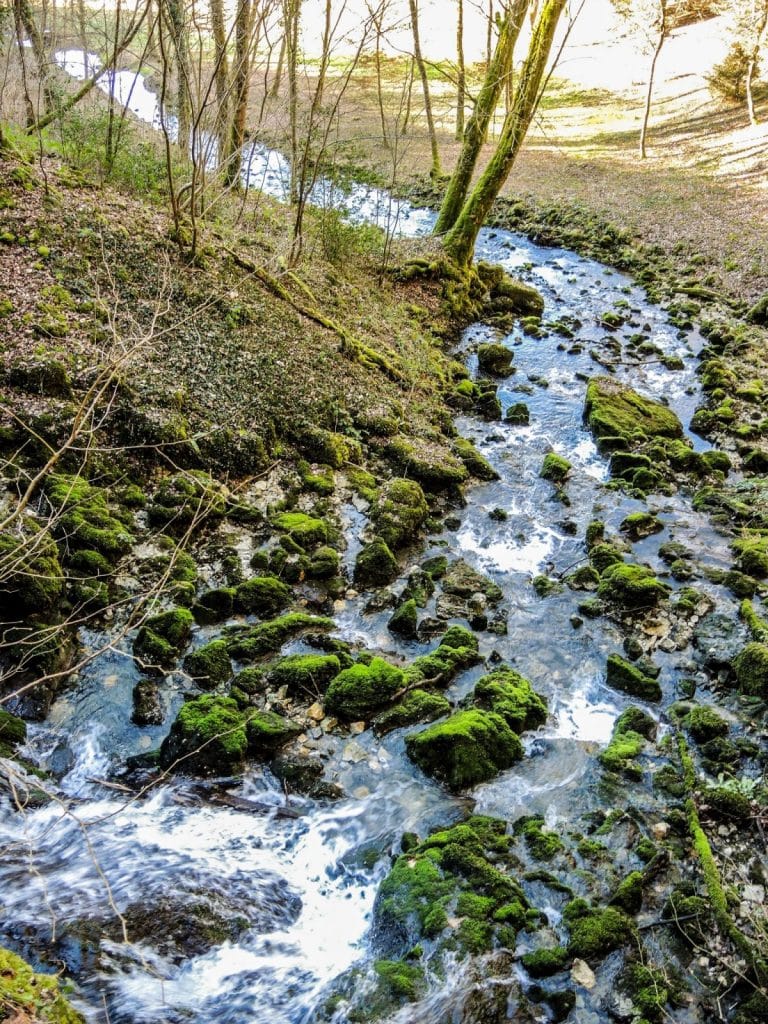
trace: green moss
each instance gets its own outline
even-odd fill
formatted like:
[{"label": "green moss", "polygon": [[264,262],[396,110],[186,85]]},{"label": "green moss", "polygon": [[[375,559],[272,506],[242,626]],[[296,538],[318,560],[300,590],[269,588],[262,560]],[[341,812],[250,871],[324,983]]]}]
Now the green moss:
[{"label": "green moss", "polygon": [[694,740],[699,743],[704,743],[716,737],[725,736],[729,730],[728,722],[712,708],[708,706],[695,705],[684,718],[684,723]]},{"label": "green moss", "polygon": [[623,555],[621,550],[614,544],[601,541],[598,541],[589,548],[589,553],[590,563],[599,574],[604,573],[610,566],[623,564]]},{"label": "green moss", "polygon": [[551,860],[560,852],[565,849],[564,843],[556,833],[544,830],[544,819],[536,816],[529,816],[520,819],[514,824],[515,833],[522,835],[531,854],[536,860],[547,861]]},{"label": "green moss", "polygon": [[245,630],[233,630],[228,634],[227,639],[230,655],[239,660],[247,660],[277,651],[289,640],[309,630],[328,631],[334,628],[335,624],[331,619],[311,615],[301,612],[293,612]]},{"label": "green moss", "polygon": [[756,578],[761,579],[768,577],[768,536],[758,535],[752,535],[733,542],[732,547],[737,556],[737,563],[740,570],[745,573]]},{"label": "green moss", "polygon": [[670,588],[659,580],[651,570],[642,566],[622,562],[608,566],[601,574],[601,579],[598,588],[598,598],[623,608],[638,609],[655,607],[660,601],[666,598]]},{"label": "green moss", "polygon": [[661,687],[657,680],[642,672],[638,667],[617,654],[612,654],[608,657],[606,669],[606,681],[608,685],[632,696],[651,701],[661,701],[662,694]]},{"label": "green moss", "polygon": [[478,346],[477,352],[479,369],[484,373],[505,377],[514,372],[512,367],[513,353],[510,349],[500,343],[486,343]]},{"label": "green moss", "polygon": [[473,633],[461,626],[451,626],[444,634],[437,648],[429,654],[416,658],[406,671],[406,678],[409,684],[428,682],[432,685],[447,686],[460,670],[481,662],[478,639]]},{"label": "green moss", "polygon": [[274,517],[273,524],[277,529],[283,531],[304,549],[326,542],[328,538],[328,532],[326,524],[323,520],[298,512],[284,512]]},{"label": "green moss", "polygon": [[201,688],[211,688],[223,684],[232,677],[232,666],[229,656],[227,642],[221,638],[210,642],[188,655],[183,662],[185,670]]},{"label": "green moss", "polygon": [[140,629],[133,646],[133,655],[147,667],[165,669],[171,668],[191,638],[193,619],[191,612],[185,608],[175,608],[147,619]]},{"label": "green moss", "polygon": [[625,945],[632,938],[633,928],[630,919],[621,911],[610,907],[601,909],[580,908],[580,915],[574,918],[571,914],[568,925],[570,935],[568,950],[571,956],[594,962],[600,960],[610,952]]},{"label": "green moss", "polygon": [[113,563],[129,550],[134,541],[127,524],[133,520],[125,513],[122,518],[110,509],[105,490],[93,486],[81,477],[58,474],[50,474],[45,483],[46,497],[55,511],[54,533],[66,542],[68,550],[87,549],[98,551]]},{"label": "green moss", "polygon": [[10,951],[0,947],[0,1007],[7,1020],[43,1022],[47,1024],[84,1024],[84,1018],[73,1009],[62,994],[58,976],[34,972],[26,962]]},{"label": "green moss", "polygon": [[399,702],[375,717],[373,725],[377,734],[382,735],[395,729],[420,723],[433,721],[450,713],[451,707],[450,703],[444,696],[419,689],[413,689]]},{"label": "green moss", "polygon": [[27,729],[24,721],[0,707],[0,757],[10,757],[17,746],[25,742]]},{"label": "green moss", "polygon": [[454,449],[472,477],[484,481],[499,480],[499,475],[484,456],[480,453],[472,442],[463,438],[457,438],[454,442]]},{"label": "green moss", "polygon": [[674,412],[662,404],[643,397],[629,387],[610,377],[595,377],[588,382],[585,406],[585,417],[590,428],[599,441],[604,438],[621,438],[628,442],[641,438],[671,437],[678,438],[683,436],[682,425]]},{"label": "green moss", "polygon": [[402,998],[409,1002],[415,1002],[426,990],[426,982],[423,969],[417,966],[398,961],[384,960],[377,960],[374,965],[374,969],[377,975],[390,991],[393,996]]},{"label": "green moss", "polygon": [[532,685],[528,680],[510,668],[500,668],[481,678],[476,684],[472,699],[476,706],[496,713],[502,716],[508,725],[517,733],[543,725],[547,716],[547,708],[545,700],[533,690]]},{"label": "green moss", "polygon": [[193,525],[201,526],[205,523],[215,523],[223,517],[226,511],[226,489],[215,481],[208,473],[201,471],[190,471],[165,478],[159,486],[148,509],[149,524],[162,527],[167,531],[177,535],[183,533]]},{"label": "green moss", "polygon": [[378,535],[390,549],[394,550],[413,542],[427,518],[429,510],[422,488],[416,481],[399,478],[395,478],[386,482],[381,488],[371,510],[371,521]]},{"label": "green moss", "polygon": [[458,486],[470,476],[465,466],[447,445],[437,440],[402,436],[392,440],[387,448],[388,453],[398,467],[425,486],[432,489],[443,489]]},{"label": "green moss", "polygon": [[0,611],[6,621],[32,614],[49,612],[54,608],[63,592],[64,578],[55,542],[32,519],[25,517],[16,532],[8,531],[0,534]]},{"label": "green moss", "polygon": [[294,654],[281,659],[270,670],[270,683],[277,688],[285,686],[291,695],[308,695],[314,698],[324,692],[330,682],[341,670],[341,664],[338,657],[333,654],[324,655],[316,654]]},{"label": "green moss", "polygon": [[249,753],[258,760],[269,760],[276,751],[300,733],[301,728],[286,718],[272,711],[257,711],[249,715],[246,727]]},{"label": "green moss", "polygon": [[326,706],[328,710],[346,719],[369,719],[376,712],[391,702],[396,694],[403,687],[404,673],[379,657],[374,657],[368,665],[358,663],[338,674],[329,687],[326,696]]},{"label": "green moss", "polygon": [[736,657],[733,662],[733,666],[740,691],[746,695],[759,697],[764,699],[768,697],[768,644],[764,643],[752,642],[745,647]]},{"label": "green moss", "polygon": [[592,591],[596,590],[599,583],[599,575],[595,569],[590,565],[585,565],[580,567],[573,572],[566,576],[565,581],[570,589],[578,591]]},{"label": "green moss", "polygon": [[730,821],[748,821],[753,815],[752,802],[746,795],[733,788],[726,786],[708,787],[703,794],[702,799],[709,808],[711,815]]},{"label": "green moss", "polygon": [[354,579],[356,583],[365,587],[374,587],[386,585],[396,577],[399,571],[398,563],[389,547],[382,538],[377,537],[363,547],[356,558],[354,570]]},{"label": "green moss", "polygon": [[643,772],[634,762],[643,750],[645,746],[645,738],[639,733],[629,730],[620,732],[614,731],[610,744],[599,756],[600,763],[606,770],[619,774],[625,774],[633,778],[640,778]]},{"label": "green moss", "polygon": [[740,606],[740,616],[746,623],[754,640],[764,644],[768,644],[768,622],[758,615],[751,601],[745,599]]},{"label": "green moss", "polygon": [[564,483],[570,474],[572,469],[571,463],[565,458],[554,452],[549,452],[545,457],[539,474],[541,478],[552,482],[558,484]]},{"label": "green moss", "polygon": [[231,617],[234,612],[234,606],[235,588],[223,587],[209,590],[203,593],[192,607],[191,611],[196,621],[201,624],[211,624],[219,622]]},{"label": "green moss", "polygon": [[505,422],[512,425],[528,425],[530,421],[530,415],[528,407],[525,403],[520,402],[511,404],[505,413]]},{"label": "green moss", "polygon": [[654,718],[642,709],[635,706],[632,706],[624,710],[617,720],[614,727],[614,733],[620,735],[624,733],[633,732],[637,733],[649,740],[655,740],[657,724]]},{"label": "green moss", "polygon": [[291,590],[285,583],[273,576],[257,576],[241,583],[235,588],[234,603],[235,610],[247,614],[255,614],[261,616],[273,616],[284,608],[291,600]]},{"label": "green moss", "polygon": [[248,750],[247,719],[235,700],[229,697],[206,694],[182,705],[169,734],[161,745],[160,762],[164,768],[182,772],[186,771],[224,774],[242,763]]},{"label": "green moss", "polygon": [[638,1013],[650,1024],[659,1024],[670,1016],[665,1009],[670,997],[669,985],[665,972],[645,965],[636,963],[628,965],[621,979],[621,987],[626,991]]},{"label": "green moss", "polygon": [[312,579],[326,580],[338,576],[340,565],[340,560],[338,552],[334,549],[328,546],[321,546],[311,556],[307,569],[307,576]]},{"label": "green moss", "polygon": [[620,882],[611,897],[610,904],[632,915],[637,914],[641,908],[643,895],[644,875],[639,871],[633,871]]},{"label": "green moss", "polygon": [[418,619],[418,612],[416,601],[412,598],[405,601],[398,607],[390,618],[387,627],[389,631],[408,639],[415,639],[417,635]]},{"label": "green moss", "polygon": [[311,428],[302,436],[301,447],[308,458],[315,462],[325,464],[335,469],[341,468],[348,461],[360,463],[362,454],[360,444],[357,440],[342,434],[319,428]]},{"label": "green moss", "polygon": [[560,946],[552,948],[543,948],[524,954],[521,959],[521,963],[531,977],[537,979],[551,976],[565,969],[570,959],[568,951],[565,947]]},{"label": "green moss", "polygon": [[620,525],[620,529],[633,539],[640,539],[661,531],[665,528],[663,524],[655,515],[643,511],[632,513],[625,518]]},{"label": "green moss", "polygon": [[458,790],[489,779],[523,758],[523,749],[519,739],[500,715],[476,709],[456,713],[445,721],[434,724],[422,732],[407,735],[405,739],[407,755],[427,773],[442,781],[452,790]]}]

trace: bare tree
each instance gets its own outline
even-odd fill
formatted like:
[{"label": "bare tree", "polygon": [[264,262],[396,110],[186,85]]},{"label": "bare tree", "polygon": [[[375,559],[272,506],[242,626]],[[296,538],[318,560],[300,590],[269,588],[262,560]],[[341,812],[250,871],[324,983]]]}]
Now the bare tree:
[{"label": "bare tree", "polygon": [[433,114],[427,69],[422,53],[419,28],[418,0],[409,0],[409,5],[415,62],[421,79],[424,99],[425,111],[430,141],[432,162],[429,176],[434,179],[441,177],[442,171],[437,137]]},{"label": "bare tree", "polygon": [[657,64],[665,42],[669,36],[672,26],[670,15],[670,0],[611,0],[620,16],[627,20],[651,54],[651,62],[649,67],[639,142],[639,154],[642,160],[647,157],[647,138]]},{"label": "bare tree", "polygon": [[465,119],[466,87],[466,73],[464,43],[464,5],[463,0],[457,0],[457,108],[455,136],[459,141],[463,138]]}]

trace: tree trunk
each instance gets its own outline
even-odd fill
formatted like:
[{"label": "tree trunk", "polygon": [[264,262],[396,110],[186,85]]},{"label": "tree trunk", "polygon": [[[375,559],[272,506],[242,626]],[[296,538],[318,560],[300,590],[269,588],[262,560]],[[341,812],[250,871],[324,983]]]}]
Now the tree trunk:
[{"label": "tree trunk", "polygon": [[464,11],[463,0],[458,0],[457,43],[457,103],[456,126],[456,139],[461,141],[464,133],[465,119],[466,75],[464,48]]},{"label": "tree trunk", "polygon": [[418,18],[418,0],[409,0],[414,50],[414,56],[421,80],[424,98],[425,110],[430,140],[432,160],[430,177],[437,180],[442,173],[437,137],[434,122],[426,66],[423,59],[420,42]]},{"label": "tree trunk", "polygon": [[406,136],[409,126],[411,114],[412,102],[412,95],[414,79],[414,58],[410,59],[406,92],[406,97],[405,110],[400,135]]},{"label": "tree trunk", "polygon": [[750,124],[755,126],[757,122],[754,105],[753,85],[757,69],[759,55],[765,41],[768,30],[768,2],[764,2],[763,8],[755,45],[750,55],[745,84],[747,105]]},{"label": "tree trunk", "polygon": [[291,171],[290,194],[291,202],[296,203],[299,197],[298,193],[297,168],[299,151],[298,128],[298,44],[299,38],[300,0],[284,0],[284,28],[286,39],[286,54],[289,89],[289,112],[291,147]]},{"label": "tree trunk", "polygon": [[190,85],[191,81],[188,38],[188,33],[183,0],[165,0],[170,29],[174,47],[174,54],[176,62],[176,97],[178,125],[177,143],[186,157],[189,152],[191,125],[191,98]]},{"label": "tree trunk", "polygon": [[657,63],[667,35],[667,0],[661,0],[660,13],[660,19],[657,42],[654,52],[650,68],[642,123],[639,144],[640,159],[647,159],[646,144],[651,106],[654,81]]},{"label": "tree trunk", "polygon": [[228,97],[228,88],[229,72],[227,56],[227,32],[222,0],[210,0],[211,23],[215,49],[215,65],[214,72],[218,110],[217,112],[218,134],[221,148],[224,148],[229,121],[228,110],[229,106]]},{"label": "tree trunk", "polygon": [[245,128],[249,90],[251,18],[252,13],[251,0],[238,0],[235,16],[235,61],[232,73],[232,115],[224,171],[224,176],[228,185],[238,184],[240,176],[241,155],[245,137]]},{"label": "tree trunk", "polygon": [[55,106],[55,94],[51,87],[48,71],[48,60],[42,36],[38,28],[28,0],[13,0],[17,27],[21,25],[30,43],[38,70],[39,79],[42,85],[44,113],[52,111]]},{"label": "tree trunk", "polygon": [[512,109],[506,117],[498,145],[492,158],[463,207],[457,221],[443,242],[447,253],[460,267],[468,267],[472,259],[477,236],[495,200],[508,177],[534,114],[556,29],[567,0],[545,0],[531,38],[528,54],[520,75]]},{"label": "tree trunk", "polygon": [[271,98],[276,98],[279,94],[283,71],[286,49],[286,35],[284,31],[282,36],[275,75],[269,94]]},{"label": "tree trunk", "polygon": [[515,45],[525,17],[528,0],[514,0],[512,8],[501,22],[498,40],[472,114],[467,124],[461,153],[447,189],[434,230],[435,234],[444,234],[454,226],[466,198],[479,155],[486,140],[490,121],[498,102],[505,81],[508,77]]}]

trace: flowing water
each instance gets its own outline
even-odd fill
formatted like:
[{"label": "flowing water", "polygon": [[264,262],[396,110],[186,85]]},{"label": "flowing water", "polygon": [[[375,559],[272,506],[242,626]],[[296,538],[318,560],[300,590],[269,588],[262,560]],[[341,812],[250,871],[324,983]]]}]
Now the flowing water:
[{"label": "flowing water", "polygon": [[[181,677],[165,726],[141,729],[130,724],[132,688],[138,677],[126,645],[94,660],[74,691],[59,698],[46,724],[30,729],[29,753],[60,776],[57,801],[21,815],[3,807],[0,820],[2,908],[0,927],[19,944],[61,940],[70,953],[88,946],[68,939],[89,916],[118,926],[113,938],[79,965],[80,1005],[90,1021],[298,1024],[309,1020],[329,981],[367,954],[367,935],[375,892],[403,831],[426,832],[430,826],[459,818],[468,806],[427,779],[405,757],[402,730],[378,739],[370,732],[326,743],[346,797],[336,802],[290,797],[290,815],[280,784],[259,766],[251,768],[235,790],[257,808],[249,812],[211,804],[183,780],[170,780],[137,800],[99,784],[125,757],[158,746],[182,697]],[[552,827],[563,828],[597,804],[594,753],[609,740],[614,721],[629,701],[604,685],[605,655],[621,647],[622,635],[607,619],[572,621],[576,602],[571,591],[540,600],[530,582],[539,573],[557,574],[582,561],[584,532],[590,519],[601,518],[613,532],[628,513],[646,506],[604,486],[608,466],[581,422],[586,378],[599,370],[589,353],[606,334],[600,317],[618,301],[628,314],[627,333],[642,330],[667,354],[682,356],[685,369],[671,373],[655,362],[617,368],[617,376],[647,395],[665,398],[686,424],[698,400],[694,357],[702,341],[695,331],[680,333],[627,277],[564,250],[545,249],[504,230],[484,230],[476,254],[529,280],[545,295],[545,319],[576,325],[567,344],[556,332],[539,339],[474,324],[462,338],[469,369],[476,370],[472,346],[489,337],[513,348],[516,371],[499,389],[503,406],[522,400],[530,407],[530,426],[518,427],[461,416],[456,423],[500,473],[500,481],[470,487],[454,528],[431,540],[422,552],[462,556],[501,586],[508,615],[507,636],[480,635],[483,654],[494,652],[532,680],[549,702],[548,724],[528,737],[525,761],[472,793],[477,809],[510,820],[523,813],[541,813]],[[185,905],[202,899],[245,922],[238,935],[194,956],[120,940],[118,912],[142,902],[169,900]],[[635,557],[659,569],[658,544],[673,537],[692,549],[703,565],[729,567],[727,544],[682,494],[653,500],[665,531],[635,545]],[[389,654],[416,656],[432,646],[395,641],[385,627],[390,611],[364,612],[365,596],[352,593],[336,609],[337,635]],[[434,215],[360,186],[344,202],[357,219],[397,218],[397,230],[410,235],[428,231]],[[281,196],[288,171],[282,156],[255,146],[243,159],[249,183]],[[158,124],[157,99],[139,78],[128,72],[115,75],[117,96],[148,123]],[[553,449],[573,462],[567,508],[538,474],[545,454]],[[398,1021],[444,1020],[462,973],[452,973],[428,1004],[400,1012]],[[665,701],[674,698],[680,653],[660,656]],[[355,552],[366,515],[351,506],[346,509],[349,552]],[[447,695],[457,699],[471,688],[482,668],[464,673]],[[69,73],[83,77],[83,54],[69,51],[60,60]],[[705,583],[724,611],[733,607],[730,596]],[[508,514],[502,523],[488,517],[498,507]],[[588,1007],[571,1020],[594,1020]]]}]

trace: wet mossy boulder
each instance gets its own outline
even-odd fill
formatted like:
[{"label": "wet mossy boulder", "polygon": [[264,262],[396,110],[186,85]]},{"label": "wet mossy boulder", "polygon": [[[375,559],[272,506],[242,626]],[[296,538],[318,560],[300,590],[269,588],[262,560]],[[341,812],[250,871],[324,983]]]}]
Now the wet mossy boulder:
[{"label": "wet mossy boulder", "polygon": [[538,861],[550,861],[559,853],[565,849],[565,845],[560,837],[555,833],[544,828],[544,819],[537,816],[525,816],[515,821],[514,830],[515,835],[522,836],[532,856]]},{"label": "wet mossy boulder", "polygon": [[80,476],[60,474],[51,474],[45,480],[45,495],[55,513],[53,527],[55,535],[65,541],[68,551],[89,550],[100,552],[112,565],[129,551],[133,543],[132,527],[133,519],[131,512],[111,508],[106,489],[95,487]]},{"label": "wet mossy boulder", "polygon": [[568,951],[570,955],[595,964],[609,953],[625,945],[632,939],[634,932],[632,921],[625,913],[613,907],[591,908],[581,899],[572,901],[565,909],[564,915],[569,931]]},{"label": "wet mossy boulder", "polygon": [[572,467],[570,462],[562,456],[554,452],[549,452],[545,457],[539,475],[541,478],[557,484],[562,484],[567,480],[571,473]]},{"label": "wet mossy boulder", "polygon": [[293,696],[316,697],[324,693],[332,679],[341,672],[341,662],[335,654],[294,654],[282,658],[272,666],[269,675],[270,684],[276,688],[286,687],[287,692]]},{"label": "wet mossy boulder", "polygon": [[634,779],[642,778],[642,769],[635,761],[645,748],[646,740],[651,740],[655,738],[657,726],[655,720],[642,709],[633,706],[624,710],[615,723],[611,740],[608,746],[599,756],[600,763],[603,768],[615,774],[623,774]]},{"label": "wet mossy boulder", "polygon": [[544,698],[534,691],[531,682],[512,669],[506,667],[497,669],[478,680],[472,695],[472,702],[475,706],[501,715],[509,726],[517,733],[536,728],[546,722],[547,708]]},{"label": "wet mossy boulder", "polygon": [[610,377],[594,377],[588,382],[585,406],[585,419],[599,443],[606,438],[620,438],[628,443],[638,439],[651,439],[659,437],[678,438],[683,437],[683,427],[675,413],[663,404],[642,396],[628,386]]},{"label": "wet mossy boulder", "polygon": [[537,979],[549,977],[562,971],[566,968],[571,959],[570,955],[565,947],[559,946],[558,947],[538,949],[522,955],[521,962],[523,967],[532,978]]},{"label": "wet mossy boulder", "polygon": [[183,533],[193,524],[199,525],[214,523],[222,519],[226,511],[227,490],[204,471],[189,471],[165,478],[158,487],[147,510],[148,518],[151,525],[160,527],[176,535]]},{"label": "wet mossy boulder", "polygon": [[191,609],[196,622],[202,625],[214,624],[231,617],[234,612],[235,587],[221,587],[209,590],[201,594]]},{"label": "wet mossy boulder", "polygon": [[450,714],[451,704],[443,695],[416,688],[411,690],[398,702],[375,717],[373,724],[375,732],[379,735],[383,735],[395,729],[435,720]]},{"label": "wet mossy boulder", "polygon": [[0,946],[0,1004],[5,1020],[28,1024],[84,1024],[84,1018],[69,1003],[61,991],[59,975],[55,974],[36,973],[22,958]]},{"label": "wet mossy boulder", "polygon": [[303,549],[309,549],[317,545],[326,543],[328,536],[328,529],[324,520],[299,512],[284,512],[275,516],[272,521],[274,526],[284,533]]},{"label": "wet mossy boulder", "polygon": [[247,717],[234,698],[208,694],[182,704],[168,736],[164,739],[160,749],[160,763],[163,768],[184,773],[200,774],[226,774],[240,766],[244,761],[248,751]]},{"label": "wet mossy boulder", "polygon": [[454,792],[488,780],[522,759],[523,749],[519,738],[501,715],[474,708],[457,712],[444,721],[435,723],[422,732],[407,735],[405,739],[407,755],[427,774],[441,781]]},{"label": "wet mossy boulder", "polygon": [[747,645],[734,659],[733,666],[740,691],[745,695],[758,697],[764,699],[768,699],[768,644],[764,643],[754,642]]},{"label": "wet mossy boulder", "polygon": [[387,627],[389,631],[406,639],[415,639],[418,631],[418,611],[415,599],[411,598],[400,604],[388,621]]},{"label": "wet mossy boulder", "polygon": [[247,661],[279,650],[288,641],[309,631],[326,632],[334,628],[335,624],[332,619],[308,614],[304,612],[291,612],[269,621],[247,628],[228,628],[226,637],[230,655],[241,661]]},{"label": "wet mossy boulder", "polygon": [[477,352],[479,369],[484,373],[488,373],[496,376],[507,377],[514,372],[512,366],[513,352],[504,345],[497,343],[487,343],[479,345]]},{"label": "wet mossy boulder", "polygon": [[616,653],[608,656],[606,671],[606,681],[609,686],[635,697],[649,701],[660,701],[663,694],[657,679],[645,673],[637,666]]},{"label": "wet mossy boulder", "polygon": [[380,537],[376,537],[363,547],[356,558],[353,576],[355,583],[364,587],[379,587],[387,584],[397,577],[399,571],[399,567],[396,559],[387,543]]},{"label": "wet mossy boulder", "polygon": [[306,431],[302,437],[300,443],[303,452],[310,461],[327,465],[334,469],[338,469],[348,462],[360,463],[362,456],[360,442],[344,434],[314,427]]},{"label": "wet mossy boulder", "polygon": [[229,655],[227,642],[223,639],[216,639],[206,644],[189,654],[184,660],[184,669],[189,674],[199,687],[204,689],[213,688],[226,682],[232,677],[232,666]]},{"label": "wet mossy boulder", "polygon": [[142,679],[134,685],[132,692],[132,710],[131,721],[139,727],[161,725],[164,719],[164,711],[157,679]]},{"label": "wet mossy boulder", "polygon": [[429,489],[440,490],[454,487],[467,480],[469,473],[462,461],[444,442],[434,439],[401,436],[392,440],[387,448],[387,453],[397,467]]},{"label": "wet mossy boulder", "polygon": [[315,550],[310,559],[306,572],[309,579],[328,580],[338,576],[340,568],[340,558],[338,552],[332,547],[325,545]]},{"label": "wet mossy boulder", "polygon": [[291,590],[289,586],[274,576],[256,576],[241,583],[235,588],[234,601],[234,607],[236,611],[247,614],[254,614],[260,616],[273,616],[284,609],[291,600]]},{"label": "wet mossy boulder", "polygon": [[187,608],[175,608],[148,618],[140,629],[133,646],[133,653],[145,669],[171,669],[191,638],[194,618]]},{"label": "wet mossy boulder", "polygon": [[742,538],[733,542],[732,547],[737,557],[737,565],[740,571],[758,579],[768,578],[768,536],[757,534]]},{"label": "wet mossy boulder", "polygon": [[406,852],[398,857],[379,889],[374,907],[374,942],[386,955],[404,957],[419,943],[429,940],[464,953],[480,953],[498,946],[514,948],[516,931],[526,926],[527,918],[534,914],[514,874],[515,863],[510,851],[512,839],[506,834],[506,823],[497,819],[474,816],[461,823],[437,830],[421,842],[411,841]]},{"label": "wet mossy boulder", "polygon": [[514,426],[525,426],[529,425],[530,419],[530,413],[527,405],[522,402],[518,402],[509,406],[504,417],[505,422]]},{"label": "wet mossy boulder", "polygon": [[472,442],[464,438],[457,438],[454,442],[454,449],[472,477],[484,481],[492,481],[500,478],[498,473],[478,450]]},{"label": "wet mossy boulder", "polygon": [[340,672],[331,682],[326,694],[325,705],[327,710],[347,720],[368,720],[377,712],[392,702],[399,691],[403,688],[404,678],[403,671],[379,657],[373,657],[368,665],[360,662]]},{"label": "wet mossy boulder", "polygon": [[589,546],[589,555],[590,563],[599,574],[601,574],[612,565],[622,564],[624,559],[622,551],[616,544],[602,540]]},{"label": "wet mossy boulder", "polygon": [[535,287],[505,274],[499,282],[493,284],[490,291],[492,305],[494,312],[513,313],[521,317],[533,317],[540,318],[544,311],[544,298]]},{"label": "wet mossy boulder", "polygon": [[418,482],[401,478],[394,478],[383,484],[371,509],[371,521],[378,537],[382,539],[389,548],[393,550],[414,542],[429,513],[427,502],[422,489]]},{"label": "wet mossy boulder", "polygon": [[655,573],[650,569],[640,565],[622,562],[610,565],[602,571],[597,593],[599,598],[605,602],[623,609],[641,609],[654,607],[669,594],[670,588],[656,577]]},{"label": "wet mossy boulder", "polygon": [[461,626],[451,626],[442,637],[436,649],[430,653],[418,657],[405,669],[405,678],[409,686],[420,683],[425,685],[446,687],[462,669],[470,667],[482,661],[477,637],[469,630]]},{"label": "wet mossy boulder", "polygon": [[652,513],[640,511],[627,515],[620,525],[620,530],[633,540],[637,540],[645,538],[662,531],[665,525]]},{"label": "wet mossy boulder", "polygon": [[27,732],[25,722],[0,706],[0,757],[11,757],[18,746],[25,742]]},{"label": "wet mossy boulder", "polygon": [[502,589],[490,579],[475,569],[462,559],[450,563],[442,581],[442,589],[444,594],[467,598],[480,592],[491,604],[496,604],[502,599],[503,595]]},{"label": "wet mossy boulder", "polygon": [[0,606],[3,621],[8,622],[34,614],[44,614],[54,609],[63,593],[64,577],[56,544],[51,536],[45,533],[39,525],[27,516],[15,531],[8,530],[0,534]]},{"label": "wet mossy boulder", "polygon": [[257,760],[268,761],[277,751],[301,732],[301,727],[283,716],[273,711],[257,711],[248,713],[246,727],[248,753]]},{"label": "wet mossy boulder", "polygon": [[726,736],[729,731],[728,722],[714,709],[705,705],[695,705],[686,715],[683,722],[693,739],[698,743],[705,743],[718,737]]}]

